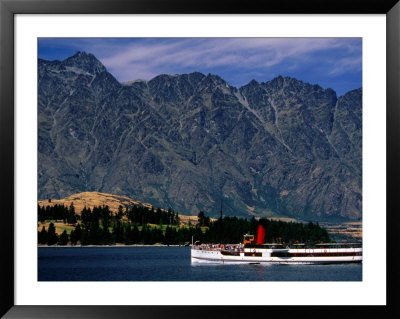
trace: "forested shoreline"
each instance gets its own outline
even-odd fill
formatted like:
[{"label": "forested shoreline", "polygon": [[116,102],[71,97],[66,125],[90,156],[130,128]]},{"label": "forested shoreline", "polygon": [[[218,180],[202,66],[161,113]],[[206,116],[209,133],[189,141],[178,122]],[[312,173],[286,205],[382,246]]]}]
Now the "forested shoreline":
[{"label": "forested shoreline", "polygon": [[85,207],[80,214],[75,213],[75,208],[73,204],[68,207],[63,205],[43,206],[38,205],[38,244],[50,246],[58,245],[63,246],[67,245],[76,246],[101,245],[188,245],[193,242],[209,243],[236,244],[242,242],[244,234],[256,234],[258,225],[263,224],[266,231],[265,241],[286,243],[301,242],[330,242],[328,232],[317,224],[311,222],[307,223],[287,222],[264,219],[257,220],[253,217],[250,219],[226,216],[213,220],[203,212],[199,212],[196,224],[181,225],[178,213],[170,209],[166,210],[152,207],[134,206],[124,208],[120,206],[117,212],[112,212],[108,206],[96,206],[92,209]]}]

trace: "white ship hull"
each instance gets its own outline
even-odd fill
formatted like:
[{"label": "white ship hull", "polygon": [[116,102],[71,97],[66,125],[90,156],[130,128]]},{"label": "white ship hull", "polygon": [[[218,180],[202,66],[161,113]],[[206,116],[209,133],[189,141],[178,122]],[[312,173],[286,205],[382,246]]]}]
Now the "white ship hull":
[{"label": "white ship hull", "polygon": [[320,264],[356,262],[362,262],[362,248],[336,248],[320,249],[322,248],[280,249],[252,248],[246,248],[239,250],[230,250],[207,248],[201,248],[193,246],[191,250],[191,259],[193,263],[202,262],[235,263],[268,263],[291,264]]}]

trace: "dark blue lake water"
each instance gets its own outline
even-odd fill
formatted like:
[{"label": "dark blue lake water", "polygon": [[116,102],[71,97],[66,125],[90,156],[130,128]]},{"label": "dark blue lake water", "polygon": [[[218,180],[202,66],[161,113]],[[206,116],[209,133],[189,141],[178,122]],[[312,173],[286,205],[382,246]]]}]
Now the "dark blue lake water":
[{"label": "dark blue lake water", "polygon": [[190,247],[128,247],[38,247],[38,281],[45,281],[362,281],[362,264],[309,265],[239,264],[191,264],[190,253]]}]

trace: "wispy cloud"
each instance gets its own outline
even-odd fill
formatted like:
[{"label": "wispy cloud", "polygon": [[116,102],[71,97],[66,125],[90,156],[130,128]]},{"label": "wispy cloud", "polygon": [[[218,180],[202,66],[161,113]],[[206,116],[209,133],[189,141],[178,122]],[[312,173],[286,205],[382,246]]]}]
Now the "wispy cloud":
[{"label": "wispy cloud", "polygon": [[93,53],[119,81],[125,81],[140,79],[149,79],[161,73],[174,74],[195,71],[216,73],[222,76],[228,76],[227,81],[231,83],[243,84],[253,77],[261,78],[263,73],[266,80],[274,74],[297,75],[314,73],[318,79],[318,73],[323,73],[325,77],[336,77],[350,74],[352,76],[358,71],[358,76],[361,80],[361,39],[357,38],[172,38],[118,39],[44,39],[39,42],[39,46],[56,49],[62,45],[73,50],[81,50]]},{"label": "wispy cloud", "polygon": [[356,56],[354,57],[342,58],[333,64],[332,69],[329,73],[331,75],[339,75],[344,73],[357,71],[361,71],[362,67],[362,60],[361,56]]},{"label": "wispy cloud", "polygon": [[[127,46],[121,51],[111,54],[107,52],[104,56],[100,56],[101,61],[111,70],[119,74],[127,74],[131,75],[136,73],[140,77],[144,76],[138,73],[138,69],[145,70],[147,74],[158,74],[162,70],[176,73],[183,68],[210,68],[232,66],[250,67],[254,68],[261,67],[270,67],[282,63],[287,59],[300,59],[310,53],[325,51],[341,48],[348,51],[354,47],[347,41],[332,39],[258,39],[175,39],[151,43],[133,43]],[[127,69],[132,70],[127,73]]]}]

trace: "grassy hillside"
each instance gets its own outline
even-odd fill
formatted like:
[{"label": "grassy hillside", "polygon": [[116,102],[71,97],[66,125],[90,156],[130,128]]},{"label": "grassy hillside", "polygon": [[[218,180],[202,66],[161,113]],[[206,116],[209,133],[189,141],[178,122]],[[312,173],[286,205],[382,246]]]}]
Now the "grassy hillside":
[{"label": "grassy hillside", "polygon": [[[136,201],[126,196],[120,196],[106,193],[94,192],[81,192],[83,193],[74,194],[62,199],[38,200],[38,204],[41,206],[53,206],[57,204],[60,205],[69,206],[73,203],[76,213],[80,214],[83,208],[85,207],[93,209],[94,206],[108,206],[114,213],[118,211],[118,207],[121,206],[124,208],[134,205],[147,207],[151,208],[152,204]],[[197,224],[197,216],[191,216],[183,215],[179,214],[181,224],[187,225],[190,221],[192,225]]]}]

